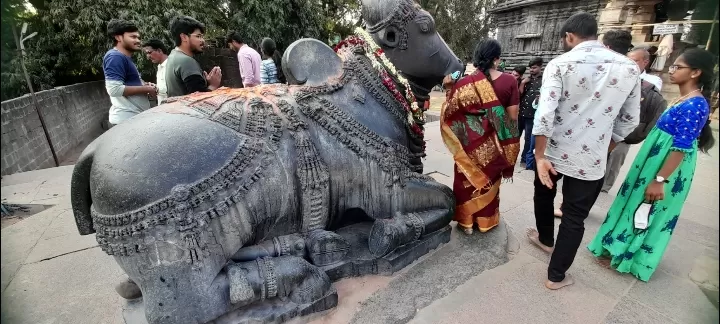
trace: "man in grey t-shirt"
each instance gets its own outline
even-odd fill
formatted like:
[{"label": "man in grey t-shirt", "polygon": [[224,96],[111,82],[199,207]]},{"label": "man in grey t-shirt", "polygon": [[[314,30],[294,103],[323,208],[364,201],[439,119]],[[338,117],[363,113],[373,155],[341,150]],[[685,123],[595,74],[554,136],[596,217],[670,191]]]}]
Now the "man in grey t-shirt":
[{"label": "man in grey t-shirt", "polygon": [[205,92],[214,90],[220,87],[221,80],[222,76],[220,68],[216,66],[208,73],[204,72],[197,61],[193,58],[193,54],[202,53],[204,44],[204,40],[203,35],[205,27],[202,23],[190,17],[178,17],[171,23],[171,32],[177,47],[173,49],[168,57],[166,67],[166,80],[168,97],[181,96],[196,92]]}]

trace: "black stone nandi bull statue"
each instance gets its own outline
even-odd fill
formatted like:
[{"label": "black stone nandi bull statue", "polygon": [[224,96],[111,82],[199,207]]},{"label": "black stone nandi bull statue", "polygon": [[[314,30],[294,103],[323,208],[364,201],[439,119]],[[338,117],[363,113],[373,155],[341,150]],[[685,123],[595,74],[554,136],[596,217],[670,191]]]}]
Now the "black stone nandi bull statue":
[{"label": "black stone nandi bull statue", "polygon": [[[143,113],[109,130],[88,146],[77,163],[72,178],[72,206],[80,234],[96,233],[101,248],[113,257],[141,291],[148,323],[208,323],[282,322],[289,318],[335,307],[338,297],[330,282],[344,277],[375,273],[391,274],[449,239],[454,200],[450,189],[422,175],[422,114],[407,88],[412,87],[416,97],[425,98],[433,85],[439,83],[443,76],[464,67],[435,31],[433,19],[409,0],[364,0],[363,15],[369,27],[357,37],[345,41],[337,53],[317,40],[299,39],[288,48],[283,58],[285,73],[294,85],[273,85],[244,89],[225,89],[181,97]],[[379,45],[409,81],[397,74],[375,45]]]}]

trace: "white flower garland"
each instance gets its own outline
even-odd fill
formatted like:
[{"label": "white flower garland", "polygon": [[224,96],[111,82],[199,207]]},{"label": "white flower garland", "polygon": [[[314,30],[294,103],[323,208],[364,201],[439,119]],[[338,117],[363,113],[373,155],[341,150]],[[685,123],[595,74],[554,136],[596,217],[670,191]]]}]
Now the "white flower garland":
[{"label": "white flower garland", "polygon": [[[423,119],[423,107],[420,107],[413,94],[409,83],[396,69],[394,65],[387,58],[384,52],[374,41],[371,35],[361,27],[357,27],[355,30],[356,35],[361,38],[370,49],[370,51],[366,51],[365,55],[369,58],[376,70],[384,70],[395,78],[400,83],[405,87],[405,92],[404,96],[410,107],[412,113],[422,113],[418,116]],[[377,56],[382,62],[382,64],[376,60]],[[408,118],[412,118],[411,113]],[[380,55],[376,55],[379,51]]]}]

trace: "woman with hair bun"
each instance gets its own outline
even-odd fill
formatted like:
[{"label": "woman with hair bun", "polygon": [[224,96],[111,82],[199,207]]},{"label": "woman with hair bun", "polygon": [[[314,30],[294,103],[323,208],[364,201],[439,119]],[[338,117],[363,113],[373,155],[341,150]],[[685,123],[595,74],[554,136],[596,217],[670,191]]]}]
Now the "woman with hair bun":
[{"label": "woman with hair bun", "polygon": [[500,62],[501,50],[500,44],[496,40],[486,39],[479,42],[474,52],[473,64],[477,70],[472,74],[461,78],[459,71],[446,77],[443,83],[448,88],[446,101],[441,111],[441,130],[444,143],[454,157],[455,167],[453,189],[457,204],[454,219],[466,234],[472,234],[475,227],[482,233],[488,231],[499,224],[499,190],[502,179],[512,179],[514,167],[519,151],[519,134],[517,125],[519,98],[518,83],[512,75],[498,71],[497,67]]},{"label": "woman with hair bun", "polygon": [[714,142],[709,122],[709,97],[712,85],[715,57],[709,52],[699,49],[690,49],[683,53],[669,68],[671,82],[678,85],[681,95],[659,118],[655,127],[646,138],[616,198],[596,236],[587,248],[603,263],[622,273],[630,273],[641,280],[647,282],[658,266],[676,226],[692,183],[695,171],[698,151],[706,152],[713,146]]}]

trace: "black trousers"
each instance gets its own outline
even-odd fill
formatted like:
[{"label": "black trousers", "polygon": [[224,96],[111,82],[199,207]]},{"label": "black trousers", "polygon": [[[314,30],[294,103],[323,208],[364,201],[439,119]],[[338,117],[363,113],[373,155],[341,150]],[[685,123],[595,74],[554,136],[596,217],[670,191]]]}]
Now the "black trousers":
[{"label": "black trousers", "polygon": [[[565,274],[572,264],[582,240],[584,232],[584,223],[602,188],[604,180],[586,181],[558,174],[557,176],[549,174],[554,184],[552,190],[542,184],[536,171],[534,183],[534,208],[537,228],[540,242],[550,247],[554,247],[548,270],[548,281],[559,282],[565,278]],[[563,213],[556,243],[554,239],[554,201],[557,191],[557,182],[564,177],[562,189],[563,201],[561,208]]]}]

